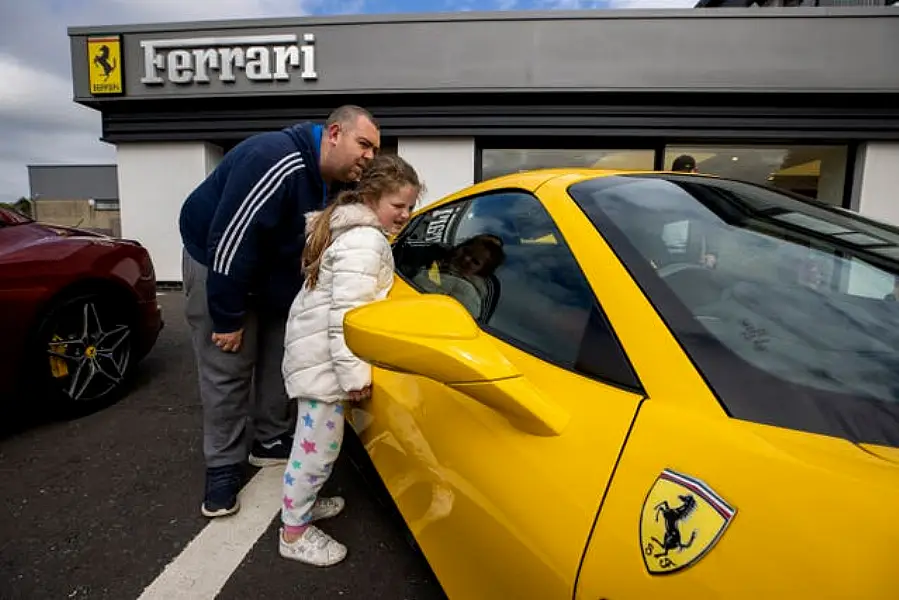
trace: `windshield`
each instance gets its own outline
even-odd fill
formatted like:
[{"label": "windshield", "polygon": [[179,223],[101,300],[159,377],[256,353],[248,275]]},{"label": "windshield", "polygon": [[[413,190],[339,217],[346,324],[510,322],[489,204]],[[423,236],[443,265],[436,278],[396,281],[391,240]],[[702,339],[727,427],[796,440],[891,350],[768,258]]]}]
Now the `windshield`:
[{"label": "windshield", "polygon": [[598,178],[571,186],[571,195],[618,254],[731,415],[753,421],[844,437],[853,441],[899,446],[899,230],[815,203],[752,184],[696,176],[636,175]]}]

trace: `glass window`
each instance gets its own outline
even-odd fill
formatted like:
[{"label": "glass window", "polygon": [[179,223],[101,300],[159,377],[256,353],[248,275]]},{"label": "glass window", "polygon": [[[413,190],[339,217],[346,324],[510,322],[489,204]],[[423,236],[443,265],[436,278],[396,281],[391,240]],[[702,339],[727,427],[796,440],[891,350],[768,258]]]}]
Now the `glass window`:
[{"label": "glass window", "polygon": [[896,299],[899,265],[891,256],[899,247],[899,229],[754,185],[734,181],[687,177],[650,175],[599,178],[571,186],[571,195],[614,247],[731,414],[741,418],[864,441],[897,445],[899,441],[899,305]]},{"label": "glass window", "polygon": [[843,206],[848,150],[846,146],[670,146],[665,149],[664,170],[689,171],[694,164],[697,172],[761,184],[771,185],[837,206]]},{"label": "glass window", "polygon": [[424,213],[395,244],[396,270],[421,292],[446,294],[455,298],[491,333],[537,356],[562,367],[631,389],[639,387],[629,363],[597,304],[592,291],[577,262],[548,213],[537,198],[527,193],[510,191],[483,195]]},{"label": "glass window", "polygon": [[381,140],[380,154],[387,154],[396,155],[398,152],[398,139],[394,137],[382,137]]},{"label": "glass window", "polygon": [[486,180],[513,173],[537,169],[571,167],[593,168],[615,170],[639,170],[652,171],[654,166],[654,151],[650,149],[644,150],[605,150],[583,149],[482,149],[482,179]]}]

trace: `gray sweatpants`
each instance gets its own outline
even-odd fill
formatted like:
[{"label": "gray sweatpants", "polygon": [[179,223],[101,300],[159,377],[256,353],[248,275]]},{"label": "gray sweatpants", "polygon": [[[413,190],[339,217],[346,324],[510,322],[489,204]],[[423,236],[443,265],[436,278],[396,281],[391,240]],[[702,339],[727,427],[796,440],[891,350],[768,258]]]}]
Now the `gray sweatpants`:
[{"label": "gray sweatpants", "polygon": [[183,286],[186,297],[186,316],[191,332],[199,378],[199,388],[203,411],[204,451],[207,468],[246,462],[252,438],[265,442],[293,430],[296,408],[286,395],[281,369],[283,353],[286,317],[260,314],[251,310],[247,317],[240,350],[235,353],[221,351],[211,340],[213,325],[207,306],[206,281],[207,269],[184,251],[182,261]]}]

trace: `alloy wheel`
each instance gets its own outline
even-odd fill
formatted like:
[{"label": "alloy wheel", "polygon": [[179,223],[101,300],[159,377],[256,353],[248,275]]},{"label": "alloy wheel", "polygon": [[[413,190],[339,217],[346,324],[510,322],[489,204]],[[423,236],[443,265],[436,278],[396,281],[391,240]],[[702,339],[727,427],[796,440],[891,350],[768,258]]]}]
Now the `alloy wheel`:
[{"label": "alloy wheel", "polygon": [[98,309],[99,299],[92,298],[70,306],[71,310],[63,311],[47,346],[51,376],[59,384],[59,389],[65,397],[76,402],[85,402],[104,397],[121,385],[127,374],[131,356],[131,328],[113,318],[114,314]]}]

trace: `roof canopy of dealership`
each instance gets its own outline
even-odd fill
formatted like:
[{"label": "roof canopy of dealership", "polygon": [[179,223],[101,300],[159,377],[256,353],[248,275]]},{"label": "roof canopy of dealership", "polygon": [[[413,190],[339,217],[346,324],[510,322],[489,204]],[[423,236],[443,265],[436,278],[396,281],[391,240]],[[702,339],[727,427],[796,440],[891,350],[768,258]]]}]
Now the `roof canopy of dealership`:
[{"label": "roof canopy of dealership", "polygon": [[894,9],[760,9],[506,13],[283,19],[70,29],[75,101],[102,111],[103,139],[116,145],[122,234],[142,241],[151,250],[161,281],[180,281],[180,244],[176,220],[182,200],[233,144],[257,132],[279,128],[306,119],[322,119],[335,106],[350,102],[367,106],[380,121],[385,148],[409,159],[427,181],[429,201],[480,179],[523,169],[572,165],[636,169],[669,168],[677,155],[693,155],[701,171],[777,185],[870,215],[899,222],[899,38],[899,12]]}]

